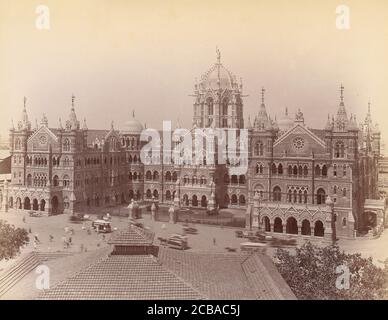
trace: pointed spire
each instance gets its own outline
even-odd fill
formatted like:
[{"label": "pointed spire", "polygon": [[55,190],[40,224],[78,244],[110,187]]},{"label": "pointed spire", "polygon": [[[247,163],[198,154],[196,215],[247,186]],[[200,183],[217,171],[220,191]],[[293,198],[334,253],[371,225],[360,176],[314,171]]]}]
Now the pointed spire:
[{"label": "pointed spire", "polygon": [[87,127],[86,121],[86,118],[84,118],[83,125],[82,129],[85,130],[89,129]]},{"label": "pointed spire", "polygon": [[26,96],[24,96],[23,105],[24,106],[23,110],[26,111],[26,106],[27,100]]},{"label": "pointed spire", "polygon": [[76,95],[72,94],[72,104],[71,102],[72,106],[72,110],[74,110],[74,108],[75,96]]},{"label": "pointed spire", "polygon": [[288,107],[286,107],[285,110],[285,116],[288,116]]},{"label": "pointed spire", "polygon": [[63,129],[62,122],[61,121],[61,117],[59,117],[59,128],[62,129]]},{"label": "pointed spire", "polygon": [[341,82],[340,91],[340,102],[343,103],[344,101],[344,97],[343,95],[344,91],[344,87],[342,83]]},{"label": "pointed spire", "polygon": [[36,131],[39,127],[38,126],[38,122],[36,118],[35,121],[35,129]]},{"label": "pointed spire", "polygon": [[11,130],[14,130],[15,128],[13,119],[11,119]]},{"label": "pointed spire", "polygon": [[221,64],[221,53],[217,45],[216,48],[217,60],[217,64]]},{"label": "pointed spire", "polygon": [[132,118],[135,118],[135,110],[132,110]]},{"label": "pointed spire", "polygon": [[111,124],[111,130],[114,130],[114,122],[112,119]]},{"label": "pointed spire", "polygon": [[44,113],[42,114],[41,125],[46,126],[48,126],[48,120],[45,114]]},{"label": "pointed spire", "polygon": [[266,88],[262,87],[261,92],[261,101],[262,105],[264,105],[265,95],[265,89]]}]

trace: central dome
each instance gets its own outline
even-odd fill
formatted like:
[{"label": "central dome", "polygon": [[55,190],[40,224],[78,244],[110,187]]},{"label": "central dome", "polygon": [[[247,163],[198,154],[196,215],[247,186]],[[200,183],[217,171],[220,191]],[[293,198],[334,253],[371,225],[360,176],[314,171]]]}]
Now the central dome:
[{"label": "central dome", "polygon": [[143,130],[143,126],[137,119],[136,121],[134,113],[133,111],[132,117],[133,118],[126,122],[125,122],[123,130],[121,130],[121,133],[124,134],[141,134],[141,133]]},{"label": "central dome", "polygon": [[212,68],[203,75],[201,80],[201,84],[202,88],[207,89],[233,89],[237,83],[235,76],[220,63],[217,63],[212,66]]}]

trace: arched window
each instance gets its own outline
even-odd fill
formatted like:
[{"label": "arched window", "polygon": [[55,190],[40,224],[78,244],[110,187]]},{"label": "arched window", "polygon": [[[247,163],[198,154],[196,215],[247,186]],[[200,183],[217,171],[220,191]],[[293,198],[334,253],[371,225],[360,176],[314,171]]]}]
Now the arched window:
[{"label": "arched window", "polygon": [[316,198],[317,196],[317,204],[325,204],[326,195],[325,194],[325,190],[321,188],[320,187],[317,191]]},{"label": "arched window", "polygon": [[68,175],[64,175],[63,178],[63,187],[69,187],[70,185],[70,179]]},{"label": "arched window", "polygon": [[292,192],[290,189],[288,192],[288,198],[287,196],[288,202],[292,202]]},{"label": "arched window", "polygon": [[346,197],[347,193],[346,187],[345,189],[344,187],[342,191],[343,195],[342,193],[343,197]]},{"label": "arched window", "polygon": [[281,175],[283,174],[283,168],[282,164],[279,164],[278,167],[278,174]]},{"label": "arched window", "polygon": [[146,194],[146,198],[148,199],[152,198],[152,193],[150,189],[147,189]]},{"label": "arched window", "polygon": [[327,166],[325,165],[323,165],[322,170],[322,176],[325,177],[327,176]]},{"label": "arched window", "polygon": [[176,182],[177,180],[177,172],[173,172],[172,179],[173,182]]},{"label": "arched window", "polygon": [[304,203],[307,203],[308,195],[308,193],[306,189],[304,192]]},{"label": "arched window", "polygon": [[189,199],[187,194],[186,193],[183,197],[183,202],[185,206],[189,206]]},{"label": "arched window", "polygon": [[239,178],[239,184],[244,185],[245,183],[245,175],[240,175]]},{"label": "arched window", "polygon": [[151,171],[148,170],[146,173],[146,180],[152,180],[152,175]]},{"label": "arched window", "polygon": [[32,176],[33,175],[29,174],[27,176],[27,185],[29,188],[32,184]]},{"label": "arched window", "polygon": [[165,176],[166,182],[170,182],[172,178],[171,177],[171,172],[169,171],[167,171]]},{"label": "arched window", "polygon": [[345,147],[343,142],[341,141],[337,141],[335,145],[335,150],[334,154],[335,158],[343,158],[345,153]]},{"label": "arched window", "polygon": [[208,109],[208,115],[211,116],[212,116],[214,112],[213,107],[213,98],[209,97],[210,98],[207,98],[206,102]]},{"label": "arched window", "polygon": [[232,175],[231,178],[231,183],[233,184],[237,184],[238,182],[238,180],[237,175]]},{"label": "arched window", "polygon": [[321,174],[321,169],[319,165],[316,165],[315,170],[315,176],[319,177]]},{"label": "arched window", "polygon": [[169,201],[171,200],[171,194],[170,190],[167,190],[166,193],[166,200]]},{"label": "arched window", "polygon": [[201,186],[202,185],[206,185],[206,181],[207,182],[205,177],[203,176],[201,176],[200,181]]},{"label": "arched window", "polygon": [[290,164],[288,167],[288,175],[291,176],[293,172],[292,166]]},{"label": "arched window", "polygon": [[344,228],[347,224],[347,221],[345,217],[344,217],[342,221],[342,225]]},{"label": "arched window", "polygon": [[21,142],[19,138],[16,138],[15,143],[15,150],[21,150]]},{"label": "arched window", "polygon": [[333,176],[336,177],[337,175],[337,166],[338,165],[334,164],[333,169]]},{"label": "arched window", "polygon": [[229,205],[230,201],[229,195],[227,194],[225,194],[224,199],[224,204],[225,206]]},{"label": "arched window", "polygon": [[238,200],[237,195],[233,194],[231,198],[231,204],[233,205],[237,205]]},{"label": "arched window", "polygon": [[70,140],[67,138],[65,138],[63,142],[63,151],[70,151]]},{"label": "arched window", "polygon": [[302,194],[303,194],[301,189],[300,191],[299,189],[299,203],[302,203]]},{"label": "arched window", "polygon": [[156,200],[157,199],[159,198],[159,194],[157,189],[156,188],[153,192],[153,196]]},{"label": "arched window", "polygon": [[336,184],[333,188],[333,194],[337,194],[337,187]]},{"label": "arched window", "polygon": [[59,186],[59,178],[56,174],[53,178],[53,186],[55,187]]},{"label": "arched window", "polygon": [[130,154],[128,157],[128,163],[132,163],[132,157]]},{"label": "arched window", "polygon": [[293,174],[295,177],[298,173],[298,167],[295,165],[293,168]]},{"label": "arched window", "polygon": [[301,176],[302,176],[303,172],[303,169],[301,165],[299,165],[298,170],[298,175]]},{"label": "arched window", "polygon": [[263,174],[263,165],[261,164],[256,164],[256,174]]},{"label": "arched window", "polygon": [[242,207],[243,206],[246,204],[245,196],[244,195],[240,195],[239,198],[239,203]]},{"label": "arched window", "polygon": [[255,146],[255,154],[258,156],[263,156],[264,152],[264,146],[262,142],[260,141],[258,141]]},{"label": "arched window", "polygon": [[198,199],[196,195],[193,195],[192,198],[192,206],[196,206],[194,207],[198,206]]},{"label": "arched window", "polygon": [[277,172],[277,168],[275,163],[273,163],[272,166],[272,174],[276,174]]},{"label": "arched window", "polygon": [[273,192],[273,201],[281,201],[281,190],[279,186],[275,186],[277,187],[274,187]]},{"label": "arched window", "polygon": [[154,171],[153,174],[153,180],[159,180],[159,173],[156,171]]},{"label": "arched window", "polygon": [[303,169],[303,175],[306,176],[308,175],[308,168],[306,164]]}]

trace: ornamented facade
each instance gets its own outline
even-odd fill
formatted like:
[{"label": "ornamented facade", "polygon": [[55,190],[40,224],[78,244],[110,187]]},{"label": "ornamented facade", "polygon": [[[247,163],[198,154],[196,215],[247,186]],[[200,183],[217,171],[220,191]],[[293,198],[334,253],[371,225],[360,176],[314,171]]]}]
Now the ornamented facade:
[{"label": "ornamented facade", "polygon": [[363,205],[366,198],[378,199],[377,180],[377,163],[380,153],[380,134],[377,127],[372,124],[370,109],[364,123],[359,126],[354,115],[348,116],[345,105],[342,85],[339,105],[335,116],[329,117],[323,129],[311,129],[306,125],[302,111],[298,110],[294,118],[286,112],[277,122],[269,116],[265,102],[265,89],[261,93],[261,103],[253,120],[244,124],[243,111],[243,86],[229,70],[224,67],[218,52],[217,61],[194,86],[193,129],[218,128],[248,129],[248,170],[246,174],[229,175],[230,159],[224,164],[185,165],[172,163],[160,153],[160,164],[144,165],[140,159],[140,151],[144,143],[140,141],[140,135],[144,128],[134,115],[120,130],[114,128],[113,123],[109,130],[89,130],[84,119],[82,124],[76,116],[73,96],[69,115],[63,126],[60,118],[57,127],[49,127],[47,118],[43,115],[41,122],[33,128],[27,114],[25,101],[21,119],[10,131],[10,147],[12,158],[12,180],[4,189],[5,209],[28,210],[40,210],[49,214],[81,212],[85,209],[129,202],[132,198],[147,202],[158,199],[160,204],[175,204],[182,207],[206,208],[212,210],[218,207],[242,209],[246,212],[247,227],[260,228],[267,232],[287,233],[308,236],[328,236],[335,230],[338,237],[353,238],[356,230],[362,230],[372,219],[364,215]]}]

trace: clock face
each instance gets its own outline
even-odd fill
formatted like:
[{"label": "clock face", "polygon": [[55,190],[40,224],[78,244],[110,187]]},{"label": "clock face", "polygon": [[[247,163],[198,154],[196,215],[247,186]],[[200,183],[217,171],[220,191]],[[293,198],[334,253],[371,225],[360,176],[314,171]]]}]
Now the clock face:
[{"label": "clock face", "polygon": [[304,139],[300,137],[296,137],[293,141],[293,147],[296,151],[300,151],[304,149],[305,145]]},{"label": "clock face", "polygon": [[43,135],[39,137],[39,140],[40,144],[46,144],[47,142],[47,137]]}]

